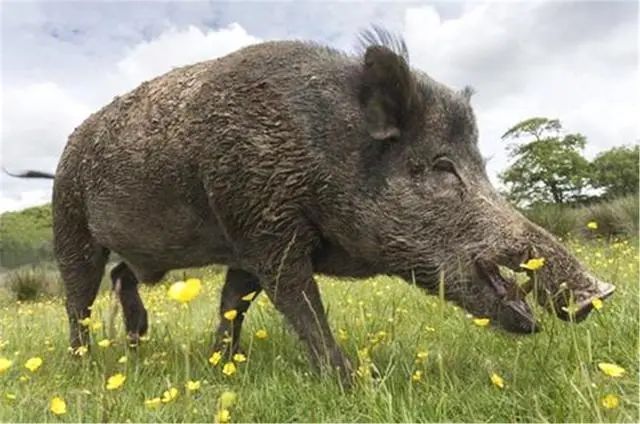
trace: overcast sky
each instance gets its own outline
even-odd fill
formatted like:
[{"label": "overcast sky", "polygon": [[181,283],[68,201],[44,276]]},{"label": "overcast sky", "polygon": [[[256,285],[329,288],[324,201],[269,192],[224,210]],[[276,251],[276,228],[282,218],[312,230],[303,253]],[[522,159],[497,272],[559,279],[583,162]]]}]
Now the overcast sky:
[{"label": "overcast sky", "polygon": [[[473,101],[479,125],[481,150],[489,159],[488,166],[492,179],[509,164],[500,135],[517,121],[534,116],[558,117],[568,131],[584,133],[588,138],[587,157],[614,146],[633,143],[640,139],[638,127],[638,3],[632,0],[612,2],[542,1],[520,2],[402,2],[384,3],[226,2],[2,2],[2,94],[0,163],[12,171],[35,169],[53,172],[68,135],[92,112],[142,82],[174,67],[224,55],[243,46],[269,39],[309,39],[352,51],[358,31],[374,23],[404,35],[408,44],[412,65],[456,89],[469,85],[477,89]],[[18,180],[1,176],[0,181],[0,211],[17,209],[50,201],[52,182],[40,180]]]}]

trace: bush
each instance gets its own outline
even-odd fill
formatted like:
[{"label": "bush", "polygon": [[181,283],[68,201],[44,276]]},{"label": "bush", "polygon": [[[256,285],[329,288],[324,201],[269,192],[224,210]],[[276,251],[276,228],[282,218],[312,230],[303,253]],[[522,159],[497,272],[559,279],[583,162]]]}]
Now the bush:
[{"label": "bush", "polygon": [[57,296],[62,294],[62,283],[59,275],[57,271],[51,267],[43,265],[35,266],[22,267],[7,273],[3,276],[3,283],[16,300],[23,301],[30,301],[39,299],[45,297]]}]

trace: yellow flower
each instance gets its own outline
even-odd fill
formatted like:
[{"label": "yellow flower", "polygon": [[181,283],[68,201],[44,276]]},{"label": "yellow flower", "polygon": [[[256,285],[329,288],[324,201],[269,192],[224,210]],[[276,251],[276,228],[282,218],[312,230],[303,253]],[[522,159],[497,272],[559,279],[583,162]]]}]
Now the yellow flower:
[{"label": "yellow flower", "polygon": [[25,364],[25,368],[26,368],[32,372],[34,372],[39,369],[43,362],[43,360],[39,357],[33,357],[29,359],[28,359]]},{"label": "yellow flower", "polygon": [[164,391],[163,394],[161,401],[164,403],[168,403],[172,401],[177,398],[178,394],[179,393],[177,389],[172,387],[168,390]]},{"label": "yellow flower", "polygon": [[126,379],[126,375],[125,377],[122,373],[118,373],[108,378],[106,386],[107,391],[108,390],[115,390],[120,388],[124,383]]},{"label": "yellow flower", "polygon": [[621,367],[615,364],[611,363],[600,362],[597,367],[606,375],[612,377],[620,377],[624,375],[625,374],[625,370]]},{"label": "yellow flower", "polygon": [[193,300],[200,293],[202,285],[200,280],[196,278],[190,278],[184,282],[180,281],[175,283],[170,286],[168,293],[169,298],[185,304]]},{"label": "yellow flower", "polygon": [[603,301],[601,299],[597,298],[594,298],[591,302],[594,309],[598,310],[598,311],[602,309],[603,305]]},{"label": "yellow flower", "polygon": [[423,374],[421,370],[416,370],[412,375],[411,377],[412,381],[417,382],[422,380],[422,378]]},{"label": "yellow flower", "polygon": [[586,226],[587,226],[588,229],[594,230],[598,229],[598,223],[594,221],[589,221],[591,222],[588,222]]},{"label": "yellow flower", "polygon": [[338,331],[338,336],[339,340],[345,341],[349,339],[348,333],[347,331],[341,328]]},{"label": "yellow flower", "polygon": [[6,393],[5,396],[8,400],[14,400],[16,399],[16,395],[13,393]]},{"label": "yellow flower", "polygon": [[237,316],[237,310],[233,309],[227,311],[223,313],[224,318],[230,321],[233,321]]},{"label": "yellow flower", "polygon": [[78,321],[79,324],[86,327],[90,326],[91,322],[91,318],[89,317],[87,317]]},{"label": "yellow flower", "polygon": [[217,351],[213,353],[209,359],[209,361],[212,365],[217,366],[217,364],[221,361],[222,357],[222,353],[218,351]]},{"label": "yellow flower", "polygon": [[267,339],[268,335],[267,331],[264,329],[260,329],[256,331],[255,336],[259,339]]},{"label": "yellow flower", "polygon": [[222,371],[225,375],[229,376],[233,375],[236,371],[236,367],[234,363],[233,362],[229,362],[225,364]]},{"label": "yellow flower", "polygon": [[480,327],[485,327],[490,324],[490,319],[488,318],[476,318],[472,320],[474,324]]},{"label": "yellow flower", "polygon": [[50,410],[53,414],[58,415],[62,415],[66,413],[67,411],[66,407],[66,403],[63,398],[59,397],[55,396],[57,397],[52,398],[50,402]]},{"label": "yellow flower", "polygon": [[13,362],[4,357],[0,357],[0,373],[2,373],[12,366]]},{"label": "yellow flower", "polygon": [[30,380],[29,376],[23,375],[19,377],[19,381],[22,382],[26,382]]},{"label": "yellow flower", "polygon": [[145,400],[144,403],[145,406],[149,408],[156,408],[161,404],[161,400],[159,397],[155,397],[155,398]]},{"label": "yellow flower", "polygon": [[201,385],[200,381],[193,381],[189,380],[185,385],[185,389],[186,387],[187,391],[192,392],[196,391],[200,389]]},{"label": "yellow flower", "polygon": [[99,346],[103,348],[107,348],[111,345],[111,341],[108,339],[103,339],[97,343],[98,345]]},{"label": "yellow flower", "polygon": [[238,363],[241,363],[246,361],[247,359],[245,355],[241,353],[237,353],[233,355],[233,360]]},{"label": "yellow flower", "polygon": [[91,326],[92,331],[96,332],[97,331],[101,329],[103,325],[102,324],[101,322],[94,322]]},{"label": "yellow flower", "polygon": [[231,416],[230,418],[230,413],[228,409],[222,409],[218,411],[217,411],[214,418],[214,422],[217,423],[224,424],[229,423]]},{"label": "yellow flower", "polygon": [[220,395],[218,405],[220,409],[228,409],[232,407],[235,403],[237,399],[237,394],[231,391],[225,391]]},{"label": "yellow flower", "polygon": [[88,347],[83,345],[78,347],[73,351],[73,353],[74,355],[82,357],[83,356],[88,352]]},{"label": "yellow flower", "polygon": [[426,351],[419,351],[416,356],[418,360],[422,361],[426,360],[428,356],[428,352]]},{"label": "yellow flower", "polygon": [[127,363],[128,359],[129,358],[125,355],[124,355],[120,357],[117,362],[121,364],[123,364]]},{"label": "yellow flower", "polygon": [[248,302],[253,300],[257,293],[258,292],[254,291],[250,293],[249,293],[241,298],[243,300]]},{"label": "yellow flower", "polygon": [[492,383],[496,386],[500,388],[500,389],[504,388],[504,380],[498,374],[494,373],[492,373],[490,378]]},{"label": "yellow flower", "polygon": [[529,270],[534,271],[539,269],[543,267],[545,262],[545,258],[532,258],[527,261],[527,262],[520,264],[520,267]]},{"label": "yellow flower", "polygon": [[604,408],[607,409],[614,409],[618,407],[619,405],[619,399],[616,395],[612,394],[608,394],[601,399],[601,403]]}]

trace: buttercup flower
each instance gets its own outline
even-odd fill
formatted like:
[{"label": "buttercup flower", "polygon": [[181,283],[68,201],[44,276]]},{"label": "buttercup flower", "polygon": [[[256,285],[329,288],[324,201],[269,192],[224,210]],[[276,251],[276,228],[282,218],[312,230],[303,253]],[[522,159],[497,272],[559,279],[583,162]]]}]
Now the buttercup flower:
[{"label": "buttercup flower", "polygon": [[2,357],[0,357],[0,373],[2,373],[4,372],[12,366],[13,362],[6,358]]},{"label": "buttercup flower", "polygon": [[545,258],[532,258],[527,261],[527,262],[520,264],[520,267],[529,270],[534,271],[539,269],[543,267],[545,262]]},{"label": "buttercup flower", "polygon": [[222,409],[228,409],[232,407],[235,403],[237,399],[237,396],[235,392],[229,391],[225,391],[220,395],[219,400],[219,408]]},{"label": "buttercup flower", "polygon": [[107,348],[111,345],[111,341],[107,339],[103,339],[97,343],[98,345],[99,346],[103,348]]},{"label": "buttercup flower", "polygon": [[200,280],[196,278],[190,278],[184,282],[180,281],[175,283],[170,286],[168,293],[169,298],[185,304],[191,301],[197,297],[201,290],[202,285]]},{"label": "buttercup flower", "polygon": [[128,361],[128,357],[124,355],[122,356],[118,359],[118,363],[123,364],[127,362]]},{"label": "buttercup flower", "polygon": [[255,336],[259,339],[266,339],[268,336],[268,334],[266,330],[264,329],[260,329],[256,331]]},{"label": "buttercup flower", "polygon": [[606,409],[614,409],[618,407],[619,405],[619,399],[616,395],[612,394],[608,394],[601,399],[601,405]]},{"label": "buttercup flower", "polygon": [[588,222],[586,226],[587,226],[588,229],[594,230],[598,229],[598,223],[594,221],[589,221],[591,222]]},{"label": "buttercup flower", "polygon": [[200,381],[193,381],[189,380],[185,385],[185,389],[186,387],[187,391],[192,392],[196,391],[200,389],[201,385]]},{"label": "buttercup flower", "polygon": [[118,373],[108,378],[106,386],[107,391],[108,390],[115,390],[121,388],[124,383],[126,379],[126,375],[125,377],[122,373]]},{"label": "buttercup flower", "polygon": [[217,351],[213,353],[209,359],[209,361],[212,365],[217,366],[217,364],[221,361],[222,357],[222,353],[218,351]]},{"label": "buttercup flower", "polygon": [[603,306],[603,302],[601,299],[597,298],[594,298],[591,303],[594,309],[599,311],[600,310],[601,310]]},{"label": "buttercup flower", "polygon": [[423,372],[420,370],[416,370],[412,375],[411,377],[412,381],[417,382],[422,380]]},{"label": "buttercup flower", "polygon": [[25,364],[25,368],[26,368],[32,372],[34,372],[40,368],[43,362],[43,360],[39,357],[33,357],[29,359],[28,359]]},{"label": "buttercup flower", "polygon": [[164,403],[168,403],[176,399],[179,393],[177,389],[173,387],[163,392],[163,395],[161,401]]},{"label": "buttercup flower", "polygon": [[490,379],[493,384],[501,389],[505,388],[504,387],[504,380],[498,374],[494,373],[492,373]]},{"label": "buttercup flower", "polygon": [[625,373],[625,369],[615,364],[611,363],[600,362],[597,367],[606,375],[612,377],[622,377]]},{"label": "buttercup flower", "polygon": [[237,310],[233,309],[227,311],[223,313],[224,318],[230,321],[233,321],[237,316]]},{"label": "buttercup flower", "polygon": [[230,420],[230,414],[229,410],[225,409],[220,409],[222,410],[217,411],[215,416],[214,418],[214,422],[217,423],[224,424],[229,422]]},{"label": "buttercup flower", "polygon": [[480,327],[485,327],[490,324],[490,319],[488,318],[476,318],[472,320],[474,324]]},{"label": "buttercup flower", "polygon": [[222,371],[225,375],[229,376],[233,375],[236,371],[236,367],[234,363],[233,362],[229,362],[225,364]]},{"label": "buttercup flower", "polygon": [[155,398],[145,400],[144,403],[145,406],[149,408],[156,408],[161,404],[161,400],[159,397],[155,397]]},{"label": "buttercup flower", "polygon": [[245,362],[247,359],[245,355],[241,353],[237,353],[233,355],[233,360],[238,363]]},{"label": "buttercup flower", "polygon": [[66,413],[67,411],[66,407],[66,403],[63,398],[59,397],[55,396],[57,397],[52,398],[50,402],[50,408],[49,408],[52,413],[56,415],[62,415]]}]

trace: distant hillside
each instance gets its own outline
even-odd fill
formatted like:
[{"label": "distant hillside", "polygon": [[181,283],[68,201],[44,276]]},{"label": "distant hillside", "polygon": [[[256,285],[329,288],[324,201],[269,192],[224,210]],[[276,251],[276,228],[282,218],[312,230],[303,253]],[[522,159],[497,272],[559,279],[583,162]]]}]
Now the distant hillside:
[{"label": "distant hillside", "polygon": [[52,221],[51,204],[30,208],[17,212],[6,212],[0,215],[0,267],[5,268],[11,268],[25,264],[53,259],[52,248]]}]

